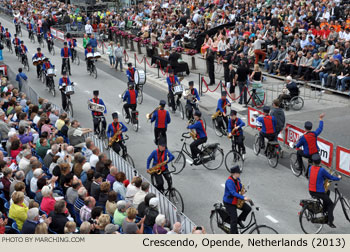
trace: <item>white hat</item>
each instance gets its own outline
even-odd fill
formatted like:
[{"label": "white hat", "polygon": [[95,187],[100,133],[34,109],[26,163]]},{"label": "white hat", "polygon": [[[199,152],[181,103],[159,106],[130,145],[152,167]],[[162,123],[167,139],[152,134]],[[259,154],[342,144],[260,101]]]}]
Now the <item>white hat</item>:
[{"label": "white hat", "polygon": [[151,198],[149,202],[149,205],[152,207],[157,207],[159,202],[159,199],[155,197],[156,198]]}]

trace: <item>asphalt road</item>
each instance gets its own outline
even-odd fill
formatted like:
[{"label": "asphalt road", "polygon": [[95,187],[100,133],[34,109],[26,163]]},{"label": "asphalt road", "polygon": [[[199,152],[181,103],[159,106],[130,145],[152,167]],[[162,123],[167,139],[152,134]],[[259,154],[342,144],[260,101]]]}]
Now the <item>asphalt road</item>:
[{"label": "asphalt road", "polygon": [[[261,156],[256,157],[252,150],[248,148],[242,178],[243,184],[249,185],[247,196],[253,199],[256,205],[261,207],[257,215],[258,223],[264,223],[273,227],[280,233],[302,233],[298,221],[299,201],[303,198],[309,198],[306,179],[302,177],[296,178],[286,166],[279,165],[275,168],[270,168],[265,157]],[[224,165],[215,171],[210,171],[202,166],[193,167],[187,164],[183,172],[173,176],[173,184],[182,194],[185,204],[185,214],[198,225],[203,225],[209,231],[209,216],[214,203],[222,201],[225,181],[229,175]],[[122,103],[118,96],[126,89],[126,80],[125,73],[117,72],[104,63],[97,62],[98,76],[96,80],[87,74],[85,61],[79,65],[71,64],[72,70],[71,81],[76,82],[75,93],[72,98],[75,114],[75,119],[79,120],[84,127],[92,127],[92,117],[87,108],[87,100],[92,97],[92,90],[100,89],[100,96],[104,101],[107,107],[107,122],[112,123],[111,113],[115,111],[121,112]],[[153,142],[153,125],[147,122],[145,115],[157,107],[160,99],[166,99],[166,90],[153,83],[147,83],[144,88],[144,100],[142,105],[138,105],[140,125],[140,130],[136,134],[128,124],[129,131],[127,133],[130,139],[127,143],[129,153],[134,160],[136,168],[141,174],[147,177],[146,168],[146,160],[148,156],[156,147]],[[181,134],[186,131],[186,121],[181,119],[178,113],[170,116],[172,120],[168,129],[168,148],[172,151],[181,149]],[[47,98],[53,103],[61,105],[60,93],[54,97],[45,90],[45,86],[36,78],[35,68],[31,65],[30,73],[25,72],[29,78],[28,84],[41,96]],[[322,232],[326,233],[350,233],[349,223],[344,221],[344,217],[338,204],[335,213],[335,223],[338,229],[331,229],[326,226]],[[208,127],[208,143],[218,142],[226,154],[230,149],[230,141],[226,138],[220,138],[215,135],[210,123],[210,115],[204,112]],[[16,57],[4,49],[3,53],[6,64],[14,70],[18,68],[20,64]],[[58,71],[55,80],[56,88],[60,76],[61,58],[57,55],[53,57],[49,55],[45,44],[44,54],[49,56]],[[27,31],[23,31],[23,38],[29,50],[28,57],[36,52],[37,43],[33,44],[27,39]],[[12,35],[15,28],[7,20],[0,18],[3,25],[10,28]],[[253,135],[246,133],[246,145],[249,148],[252,144]],[[56,53],[60,51],[62,43],[56,42]],[[308,115],[304,111],[300,118],[301,122]],[[287,164],[289,159],[285,158],[282,163]],[[242,117],[246,118],[246,112],[242,111]],[[343,185],[339,183],[341,191]],[[79,58],[83,59],[82,53]]]}]

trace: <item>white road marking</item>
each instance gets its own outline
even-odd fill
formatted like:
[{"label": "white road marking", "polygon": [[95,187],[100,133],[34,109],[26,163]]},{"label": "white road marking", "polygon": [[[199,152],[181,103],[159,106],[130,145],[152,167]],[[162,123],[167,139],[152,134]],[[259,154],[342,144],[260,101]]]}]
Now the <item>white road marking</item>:
[{"label": "white road marking", "polygon": [[273,216],[268,215],[264,217],[266,217],[266,218],[270,220],[270,221],[274,223],[278,223],[279,221],[272,217]]},{"label": "white road marking", "polygon": [[221,184],[222,187],[225,187],[225,184]]}]

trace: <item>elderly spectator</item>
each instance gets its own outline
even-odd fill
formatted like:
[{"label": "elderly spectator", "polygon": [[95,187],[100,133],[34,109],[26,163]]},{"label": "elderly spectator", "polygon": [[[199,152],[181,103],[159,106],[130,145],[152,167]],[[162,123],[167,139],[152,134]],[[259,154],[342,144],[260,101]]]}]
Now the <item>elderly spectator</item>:
[{"label": "elderly spectator", "polygon": [[11,180],[13,172],[11,168],[6,167],[6,168],[3,169],[3,177],[1,178],[1,182],[3,186],[3,190],[5,198],[9,201],[10,199],[10,192]]},{"label": "elderly spectator", "polygon": [[166,220],[165,215],[161,214],[160,214],[156,217],[155,222],[155,223],[153,227],[153,232],[156,234],[167,234],[168,232],[164,227],[166,223]]},{"label": "elderly spectator", "polygon": [[[25,193],[26,193],[26,187],[24,182],[18,182],[14,187],[14,191],[11,195],[12,198],[13,193],[18,192],[23,192],[24,194],[24,204],[29,207],[31,200]],[[11,197],[10,204],[11,206],[13,203],[13,201]]]},{"label": "elderly spectator", "polygon": [[151,198],[149,201],[149,208],[148,206],[145,210],[145,225],[150,226],[148,227],[153,227],[154,223],[155,225],[155,220],[159,213],[158,207],[159,203],[159,199],[157,198]]},{"label": "elderly spectator", "polygon": [[141,189],[142,180],[141,177],[137,176],[133,178],[131,182],[127,187],[126,192],[125,199],[131,203],[133,203],[133,199],[136,193],[140,191]]},{"label": "elderly spectator", "polygon": [[115,181],[115,177],[118,171],[116,167],[114,166],[113,165],[110,169],[110,171],[106,178],[106,181],[109,181],[111,186],[111,189],[113,189],[113,184]]},{"label": "elderly spectator", "polygon": [[116,224],[120,226],[122,225],[124,220],[126,217],[126,210],[127,210],[129,205],[128,205],[126,201],[122,200],[121,200],[117,202],[117,209],[115,210],[113,218],[114,224]]},{"label": "elderly spectator", "polygon": [[133,202],[133,206],[136,208],[138,208],[139,204],[143,202],[144,202],[145,197],[148,193],[149,192],[150,184],[148,182],[144,181],[141,185],[141,190],[140,190],[134,195]]},{"label": "elderly spectator", "polygon": [[126,176],[125,173],[121,172],[118,172],[115,177],[116,179],[113,185],[113,190],[118,193],[119,196],[123,199],[125,199],[126,193],[126,189],[124,184],[122,183],[126,180]]},{"label": "elderly spectator", "polygon": [[51,147],[51,150],[48,150],[48,151],[43,160],[45,167],[50,167],[50,166],[52,162],[53,157],[59,153],[59,147],[60,149],[59,145],[55,144],[54,143]]},{"label": "elderly spectator", "polygon": [[37,190],[37,182],[39,178],[40,180],[40,178],[45,176],[46,175],[42,169],[40,168],[38,168],[33,171],[33,177],[30,182],[30,188],[31,192],[35,193]]},{"label": "elderly spectator", "polygon": [[[93,167],[95,168],[97,163],[99,160],[100,151],[98,147],[94,147],[92,150],[92,155],[90,157],[89,162],[92,168]],[[102,156],[103,158],[103,155]]]},{"label": "elderly spectator", "polygon": [[114,190],[108,192],[108,196],[105,207],[107,213],[111,216],[113,216],[117,208],[117,194]]},{"label": "elderly spectator", "polygon": [[90,234],[91,230],[91,224],[89,222],[85,221],[81,224],[80,229],[80,234]]},{"label": "elderly spectator", "polygon": [[85,146],[85,139],[83,135],[87,134],[93,131],[92,129],[84,128],[79,128],[80,124],[77,120],[74,120],[71,122],[71,126],[68,131],[68,136],[70,144],[74,146],[75,147],[81,148]]},{"label": "elderly spectator", "polygon": [[22,229],[23,224],[27,218],[28,207],[24,204],[24,193],[22,192],[14,192],[14,193],[12,196],[13,203],[10,208],[9,211],[9,217],[15,220],[17,224],[19,230],[23,230]]},{"label": "elderly spectator", "polygon": [[84,205],[84,202],[87,197],[88,193],[86,189],[84,187],[80,187],[78,190],[78,196],[74,202],[74,208],[75,212],[77,212],[79,213],[81,209]]},{"label": "elderly spectator", "polygon": [[93,197],[98,201],[100,192],[100,186],[102,182],[103,179],[101,174],[99,172],[95,172],[93,181],[91,185],[90,194]]},{"label": "elderly spectator", "polygon": [[126,212],[127,216],[124,220],[122,224],[122,228],[124,233],[127,234],[143,234],[144,228],[144,220],[146,219],[142,218],[138,223],[135,223],[135,219],[137,214],[137,210],[135,208],[131,207],[129,208],[128,208]]},{"label": "elderly spectator", "polygon": [[93,156],[93,152],[92,151],[95,147],[93,140],[91,138],[87,138],[85,142],[86,144],[86,146],[82,148],[82,153],[85,157],[87,161],[91,163],[91,159],[90,161],[92,154]]},{"label": "elderly spectator", "polygon": [[55,125],[57,121],[59,118],[59,110],[57,109],[52,109],[50,114],[49,117],[50,120],[52,125]]},{"label": "elderly spectator", "polygon": [[42,196],[43,196],[40,206],[41,210],[49,214],[52,212],[50,211],[54,211],[56,201],[53,196],[52,188],[48,186],[44,186],[41,191]]},{"label": "elderly spectator", "polygon": [[105,207],[106,203],[108,199],[108,193],[110,190],[110,186],[109,182],[102,182],[100,185],[100,193],[99,193],[97,205]]},{"label": "elderly spectator", "polygon": [[175,222],[173,225],[173,229],[170,231],[166,233],[168,234],[181,234],[181,223],[179,222]]},{"label": "elderly spectator", "polygon": [[[1,110],[0,113],[0,136],[1,140],[6,140],[6,137],[10,131],[10,125],[9,125],[7,120],[5,120],[5,112]],[[12,118],[12,115],[11,116]]]},{"label": "elderly spectator", "polygon": [[78,179],[74,179],[76,180],[73,180],[72,186],[67,189],[66,195],[66,199],[67,203],[69,203],[73,205],[77,198],[79,197],[78,192],[78,191],[82,185],[80,180]]},{"label": "elderly spectator", "polygon": [[59,234],[64,234],[64,229],[65,225],[69,220],[66,215],[67,210],[66,207],[66,203],[64,200],[60,200],[56,202],[54,206],[54,211],[52,211],[49,215],[52,219],[52,221],[49,226],[50,229]]},{"label": "elderly spectator", "polygon": [[91,197],[87,197],[84,202],[84,206],[81,207],[80,212],[80,217],[81,221],[89,221],[89,220],[91,216],[91,212],[92,210],[95,206],[96,202],[95,198]]},{"label": "elderly spectator", "polygon": [[25,178],[25,175],[23,171],[17,171],[15,174],[14,180],[13,181],[10,186],[9,193],[11,196],[12,194],[15,190],[15,185],[20,182],[23,182]]},{"label": "elderly spectator", "polygon": [[47,218],[45,215],[39,216],[39,209],[37,208],[32,208],[28,210],[27,214],[27,218],[23,225],[21,232],[23,234],[34,234],[37,226],[40,222],[40,219],[41,217],[48,226],[51,222],[51,218]]}]

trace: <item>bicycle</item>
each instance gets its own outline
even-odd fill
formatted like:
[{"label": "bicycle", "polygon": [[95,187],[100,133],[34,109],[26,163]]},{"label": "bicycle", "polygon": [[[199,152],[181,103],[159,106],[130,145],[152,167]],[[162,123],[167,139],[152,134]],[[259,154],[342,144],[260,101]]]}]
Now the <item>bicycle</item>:
[{"label": "bicycle", "polygon": [[[223,233],[230,234],[230,217],[226,210],[225,206],[221,203],[215,203],[214,208],[211,212],[210,219],[210,227],[213,234],[218,234]],[[261,209],[254,205],[253,201],[248,201],[252,208],[250,216],[250,219],[248,223],[242,227],[238,224],[238,233],[243,234],[249,231],[249,234],[278,234],[278,232],[273,228],[264,224],[260,225],[257,223],[257,219],[254,211],[258,211]]]},{"label": "bicycle", "polygon": [[48,39],[47,42],[48,49],[49,53],[53,55],[54,56],[55,54],[54,43],[52,39]]},{"label": "bicycle", "polygon": [[[124,145],[124,147],[122,151],[123,151],[123,153],[121,157],[131,165],[133,166],[131,167],[135,167],[135,166],[134,162],[132,158],[127,152],[127,148],[125,144],[125,141],[129,140],[129,136],[125,134],[123,139],[121,140]],[[108,149],[112,147],[108,145],[106,149],[108,150]]]},{"label": "bicycle", "polygon": [[54,98],[56,94],[54,81],[53,76],[54,76],[53,74],[49,74],[45,73],[45,79],[47,79],[47,84],[48,90],[53,96]]},{"label": "bicycle", "polygon": [[32,31],[28,31],[29,35],[29,38],[32,43],[35,43],[35,39],[34,32]]},{"label": "bicycle", "polygon": [[72,54],[72,63],[74,63],[78,65],[80,65],[80,60],[79,56],[77,52],[74,48],[71,48]]},{"label": "bicycle", "polygon": [[[220,143],[215,143],[213,144],[201,145],[200,150],[201,151],[199,156],[200,162],[203,166],[209,170],[216,170],[223,164],[224,154],[223,149],[219,148]],[[186,163],[186,159],[184,153],[192,160],[193,160],[191,153],[188,151],[187,146],[186,139],[191,139],[190,132],[186,132],[182,134],[181,142],[183,142],[181,150],[172,152],[175,157],[171,164],[171,165],[174,170],[174,174],[179,174],[184,168]],[[215,161],[219,161],[216,164]]]},{"label": "bicycle", "polygon": [[62,73],[64,73],[64,72],[68,74],[68,62],[66,62],[70,59],[68,58],[63,58],[63,62]]},{"label": "bicycle", "polygon": [[[174,173],[174,171],[168,171],[166,172],[170,174],[171,182],[171,187],[166,188],[163,193],[165,197],[167,197],[172,204],[181,212],[184,212],[184,204],[183,199],[180,193],[177,189],[172,186],[172,178],[171,173]],[[156,187],[155,175],[151,175],[151,181],[152,185]]]},{"label": "bicycle", "polygon": [[135,89],[138,93],[137,102],[138,104],[142,104],[143,100],[143,85],[145,84],[136,84],[135,87]]},{"label": "bicycle", "polygon": [[[227,134],[224,120],[222,115],[220,115],[213,119],[212,118],[212,122],[215,134],[220,137],[222,137],[224,135],[226,136]],[[229,118],[228,116],[228,120],[229,122]]]},{"label": "bicycle", "polygon": [[[239,165],[241,172],[243,171],[244,163],[244,156],[242,153],[242,148],[238,146],[237,141],[236,143],[235,139],[233,135],[231,138],[232,145],[232,149],[226,154],[225,159],[225,166],[228,172],[230,172],[230,168],[234,166]],[[244,143],[244,135],[243,137],[243,145]]]},{"label": "bicycle", "polygon": [[[180,92],[175,92],[175,94],[173,90],[174,95],[175,111],[176,113],[177,109],[180,113],[181,118],[184,119],[185,113],[184,114],[184,109],[179,97],[182,93],[182,90],[180,94]],[[171,109],[171,103],[172,105],[171,100],[169,92],[167,96],[168,100],[168,105]],[[179,85],[175,87],[181,86],[183,85]]]},{"label": "bicycle", "polygon": [[21,24],[17,24],[15,25],[16,33],[16,34],[20,35],[22,37],[23,34],[22,33]]},{"label": "bicycle", "polygon": [[40,47],[43,48],[44,48],[44,45],[43,36],[40,32],[40,34],[37,34],[37,39]]},{"label": "bicycle", "polygon": [[96,80],[97,76],[97,69],[95,65],[95,61],[97,60],[93,59],[92,59],[90,64],[89,71],[90,76],[93,76]]},{"label": "bicycle", "polygon": [[12,42],[8,39],[6,39],[6,46],[11,54],[13,54],[13,49],[11,43]]},{"label": "bicycle", "polygon": [[98,135],[97,135],[100,140],[101,138],[104,148],[107,149],[108,147],[108,138],[106,134],[106,130],[107,129],[103,128],[102,123],[102,118],[104,118],[104,116],[103,115],[99,116],[93,116],[98,119],[98,124],[97,128],[98,132]]},{"label": "bicycle", "polygon": [[[64,92],[66,96],[67,102],[66,108],[65,110],[69,116],[73,118],[74,117],[74,113],[73,106],[71,100],[71,95],[75,94],[74,93],[74,89],[68,93],[67,92],[65,88]],[[74,82],[71,82],[71,86],[74,87]],[[65,87],[66,89],[66,86],[62,86]]]},{"label": "bicycle", "polygon": [[302,163],[302,167],[299,167],[299,165],[297,159],[297,154],[298,153],[294,152],[290,154],[290,168],[293,174],[297,177],[299,177],[302,173],[306,178],[307,176],[305,175],[307,175],[309,167],[314,163],[311,158],[312,157],[308,158],[308,162],[307,169],[305,167],[303,161]]},{"label": "bicycle", "polygon": [[22,59],[22,63],[24,67],[25,70],[26,68],[29,73],[29,68],[30,70],[29,65],[28,59],[26,54],[23,54],[21,55]]},{"label": "bicycle", "polygon": [[[299,213],[299,221],[301,228],[305,234],[318,234],[322,229],[324,225],[328,223],[328,213],[324,211],[322,203],[320,199],[312,197],[312,199],[307,199],[301,200],[299,204],[302,208]],[[345,215],[346,220],[350,222],[350,205],[349,200],[344,197],[340,192],[338,188],[337,182],[334,187],[334,209],[337,204],[339,200],[340,201],[344,215]]]}]

